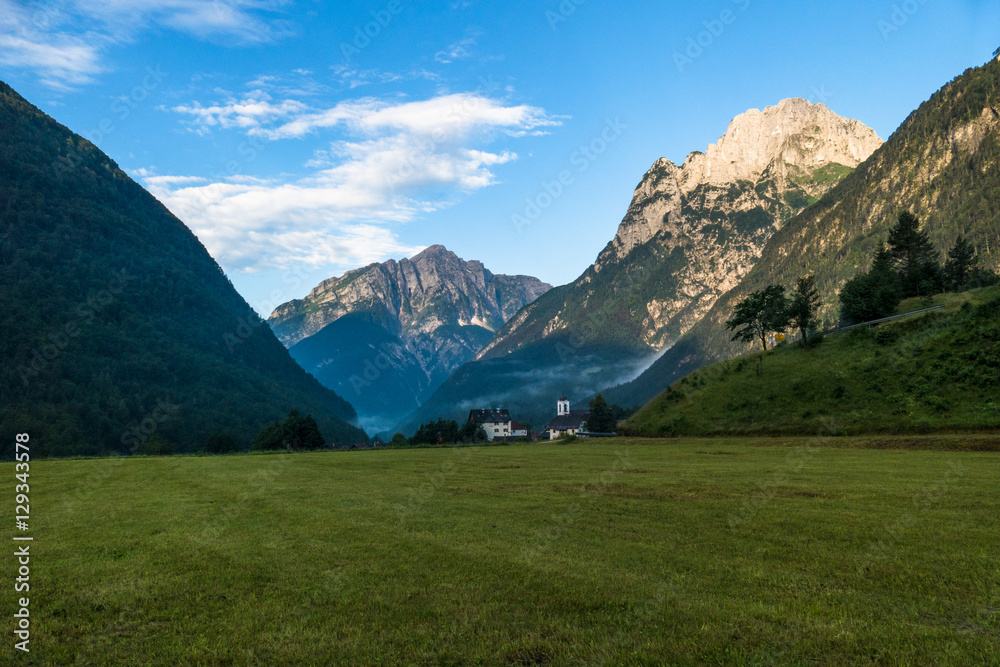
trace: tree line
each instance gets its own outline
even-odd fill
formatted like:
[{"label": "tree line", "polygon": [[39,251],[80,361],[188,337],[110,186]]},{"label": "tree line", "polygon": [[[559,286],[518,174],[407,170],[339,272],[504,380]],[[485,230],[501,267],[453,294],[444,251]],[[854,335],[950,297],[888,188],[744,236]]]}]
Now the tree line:
[{"label": "tree line", "polygon": [[[460,425],[454,420],[439,419],[422,424],[410,439],[400,433],[395,434],[389,444],[400,447],[420,445],[444,445],[484,443],[488,441],[487,433],[480,423],[470,421]],[[618,421],[628,417],[634,410],[628,410],[617,405],[608,403],[602,394],[598,393],[588,404],[589,414],[586,423],[587,431],[594,433],[610,433],[616,430]],[[530,439],[533,433],[533,424],[524,423],[529,436],[518,438],[524,440]]]},{"label": "tree line", "polygon": [[[886,243],[881,244],[869,270],[856,276],[845,284],[839,294],[841,320],[850,323],[860,323],[891,316],[904,298],[927,297],[944,292],[956,292],[997,284],[1000,280],[995,273],[979,266],[976,250],[964,237],[959,237],[943,262],[917,218],[906,210],[898,215],[897,223],[890,232]],[[809,346],[809,335],[818,325],[819,294],[814,274],[799,279],[790,295],[786,295],[784,286],[773,284],[752,293],[735,306],[732,317],[726,323],[727,330],[735,332],[731,340],[749,343],[760,341],[763,349],[767,349],[769,335],[783,333],[790,328],[798,331],[804,348]]]}]

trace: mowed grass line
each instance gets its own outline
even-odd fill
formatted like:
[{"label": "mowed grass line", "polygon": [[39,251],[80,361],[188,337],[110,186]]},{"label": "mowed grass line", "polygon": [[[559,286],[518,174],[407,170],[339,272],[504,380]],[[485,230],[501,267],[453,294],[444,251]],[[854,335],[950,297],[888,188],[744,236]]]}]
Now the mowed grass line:
[{"label": "mowed grass line", "polygon": [[[939,439],[923,438],[924,450],[856,449],[849,439],[620,440],[489,448],[32,462],[32,653],[14,656],[12,638],[0,649],[0,660],[19,664],[823,664],[999,664],[1000,653],[1000,453],[932,451]],[[16,596],[7,585],[4,606],[12,615]],[[5,571],[13,578],[15,559],[7,557]]]}]

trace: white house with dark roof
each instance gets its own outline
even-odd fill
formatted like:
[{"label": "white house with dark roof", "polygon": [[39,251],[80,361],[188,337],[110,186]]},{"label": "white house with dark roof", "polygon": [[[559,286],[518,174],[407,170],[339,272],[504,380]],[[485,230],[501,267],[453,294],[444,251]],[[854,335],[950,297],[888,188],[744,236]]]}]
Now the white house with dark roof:
[{"label": "white house with dark roof", "polygon": [[512,425],[513,421],[507,409],[489,409],[475,410],[470,410],[469,416],[467,421],[480,423],[485,431],[489,442],[498,437],[509,437],[514,435]]},{"label": "white house with dark roof", "polygon": [[590,415],[588,410],[571,410],[568,398],[564,394],[557,402],[557,416],[549,422],[546,428],[549,434],[549,439],[554,440],[564,435],[574,435],[585,430],[586,422]]}]

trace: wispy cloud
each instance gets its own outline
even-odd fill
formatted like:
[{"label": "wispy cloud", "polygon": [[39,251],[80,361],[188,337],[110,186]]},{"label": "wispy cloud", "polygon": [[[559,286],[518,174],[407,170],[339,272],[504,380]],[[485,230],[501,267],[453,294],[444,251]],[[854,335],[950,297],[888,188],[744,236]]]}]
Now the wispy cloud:
[{"label": "wispy cloud", "polygon": [[545,130],[562,122],[538,107],[511,104],[476,93],[460,93],[413,101],[366,98],[344,101],[329,108],[312,108],[297,100],[270,100],[258,95],[211,105],[189,104],[171,109],[186,118],[196,132],[238,129],[258,141],[278,141],[331,133],[304,166],[313,171],[307,176],[279,183],[232,178],[210,183],[184,177],[137,173],[156,196],[191,226],[215,257],[234,270],[253,270],[297,264],[358,264],[416,250],[400,244],[392,227],[453,203],[464,194],[496,183],[495,168],[518,158],[510,149],[488,149],[492,144]]},{"label": "wispy cloud", "polygon": [[253,127],[249,133],[276,139],[300,137],[319,129],[344,126],[361,133],[370,134],[392,131],[429,136],[440,136],[442,140],[466,138],[473,130],[492,129],[505,129],[511,132],[525,132],[561,124],[560,120],[550,117],[542,109],[526,105],[509,106],[499,101],[474,93],[457,93],[415,102],[398,103],[372,98],[343,102],[331,108],[290,114],[288,121],[274,128]]},{"label": "wispy cloud", "polygon": [[309,108],[301,102],[290,100],[274,103],[270,102],[270,96],[262,91],[258,90],[250,93],[241,100],[231,100],[223,104],[204,107],[197,103],[173,107],[171,111],[192,116],[192,126],[202,133],[216,127],[227,129],[234,128],[255,129],[273,120],[286,118],[292,115],[304,112]]},{"label": "wispy cloud", "polygon": [[475,37],[469,36],[451,45],[445,49],[435,54],[435,60],[440,63],[447,64],[457,60],[468,58],[472,56],[472,49],[476,43]]},{"label": "wispy cloud", "polygon": [[92,82],[94,76],[102,71],[98,48],[79,39],[68,37],[56,37],[45,40],[35,40],[15,35],[0,35],[0,64],[10,67],[33,70],[39,74],[41,82],[54,89],[64,90],[74,85],[79,85]]},{"label": "wispy cloud", "polygon": [[93,82],[95,76],[110,68],[103,62],[103,53],[109,45],[133,42],[141,32],[157,26],[164,27],[204,39],[241,44],[266,42],[290,34],[290,27],[275,16],[286,0],[159,0],[155,3],[144,0],[67,0],[30,6],[8,0],[0,0],[0,65],[36,72],[43,83],[55,89],[64,89]]},{"label": "wispy cloud", "polygon": [[384,84],[415,80],[437,80],[441,77],[438,74],[422,68],[418,68],[403,72],[391,72],[375,69],[363,69],[341,64],[330,67],[335,80],[344,88],[351,90],[363,86],[374,84]]}]

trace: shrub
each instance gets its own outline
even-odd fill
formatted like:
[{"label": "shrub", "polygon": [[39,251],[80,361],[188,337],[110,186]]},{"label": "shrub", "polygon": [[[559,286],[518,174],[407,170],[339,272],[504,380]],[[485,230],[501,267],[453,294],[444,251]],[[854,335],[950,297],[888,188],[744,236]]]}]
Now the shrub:
[{"label": "shrub", "polygon": [[874,338],[876,343],[883,346],[891,345],[897,341],[899,337],[898,331],[890,328],[880,328],[875,331]]}]

